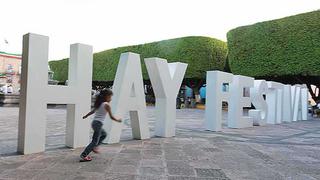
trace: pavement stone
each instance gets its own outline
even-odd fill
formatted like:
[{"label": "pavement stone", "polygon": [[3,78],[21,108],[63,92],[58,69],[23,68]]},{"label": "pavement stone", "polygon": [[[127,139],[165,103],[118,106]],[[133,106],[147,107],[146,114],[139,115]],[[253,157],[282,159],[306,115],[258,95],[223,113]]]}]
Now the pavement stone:
[{"label": "pavement stone", "polygon": [[165,168],[163,167],[141,167],[139,173],[141,175],[147,175],[162,176],[166,175],[165,170]]},{"label": "pavement stone", "polygon": [[195,176],[194,170],[191,166],[190,168],[186,167],[179,167],[176,166],[168,168],[168,174],[171,175],[178,175],[182,176],[193,177]]},{"label": "pavement stone", "polygon": [[121,174],[134,175],[138,175],[138,168],[137,166],[129,165],[112,165],[107,172],[110,173]]},{"label": "pavement stone", "polygon": [[200,177],[216,178],[217,179],[225,179],[225,180],[229,179],[221,169],[209,169],[199,168],[195,168],[197,176]]},{"label": "pavement stone", "polygon": [[168,177],[166,176],[161,176],[147,175],[148,176],[144,175],[143,175],[136,177],[136,180],[168,180]]},{"label": "pavement stone", "polygon": [[162,159],[143,159],[139,162],[141,163],[140,166],[143,167],[164,167],[164,164]]},{"label": "pavement stone", "polygon": [[137,176],[136,175],[120,174],[115,174],[109,173],[105,175],[105,180],[136,180],[137,178]]},{"label": "pavement stone", "polygon": [[10,169],[5,171],[0,174],[0,178],[9,179],[13,179],[26,180],[34,178],[37,174],[41,173],[43,171],[37,170],[33,170],[35,169],[30,170],[18,169]]}]

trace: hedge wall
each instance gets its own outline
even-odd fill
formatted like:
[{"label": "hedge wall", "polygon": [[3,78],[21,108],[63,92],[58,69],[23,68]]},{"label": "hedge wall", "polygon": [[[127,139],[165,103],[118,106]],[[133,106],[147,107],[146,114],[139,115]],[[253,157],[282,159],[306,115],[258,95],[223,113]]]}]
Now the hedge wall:
[{"label": "hedge wall", "polygon": [[[191,37],[186,37],[161,41],[145,44],[117,48],[95,53],[93,57],[94,60],[93,65],[93,81],[113,81],[114,79],[119,59],[121,53],[128,52],[134,52],[140,54],[142,63],[142,68],[144,79],[148,79],[147,73],[143,59],[149,57],[158,57],[166,59],[170,62],[178,61],[188,63],[188,67],[185,78],[205,78],[207,70],[223,70],[227,53],[227,46],[225,42],[213,38],[205,37],[193,36]],[[67,79],[68,64],[67,59],[56,61],[50,61],[49,64],[51,69],[54,73],[54,79],[61,82]]]},{"label": "hedge wall", "polygon": [[251,76],[278,76],[291,75],[314,76],[320,76],[320,10],[311,12],[260,23],[242,27],[239,27],[228,32],[227,36],[228,42],[228,48],[229,52],[228,57],[230,68],[233,73]]}]

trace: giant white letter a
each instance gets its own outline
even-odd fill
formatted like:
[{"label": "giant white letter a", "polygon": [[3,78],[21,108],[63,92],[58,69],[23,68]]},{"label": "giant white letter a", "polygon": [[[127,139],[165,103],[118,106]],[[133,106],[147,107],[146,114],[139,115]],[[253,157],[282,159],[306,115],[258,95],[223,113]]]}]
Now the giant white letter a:
[{"label": "giant white letter a", "polygon": [[[117,117],[123,117],[125,113],[129,111],[130,119],[131,120],[132,134],[134,139],[146,139],[150,138],[149,128],[146,113],[146,105],[145,98],[142,75],[140,58],[139,54],[129,52],[127,53],[122,53],[120,59],[116,75],[114,82],[113,89],[114,97],[112,101],[112,110]],[[109,117],[105,125],[108,133],[107,143],[119,143],[122,129],[122,124],[117,122],[111,121]]]}]

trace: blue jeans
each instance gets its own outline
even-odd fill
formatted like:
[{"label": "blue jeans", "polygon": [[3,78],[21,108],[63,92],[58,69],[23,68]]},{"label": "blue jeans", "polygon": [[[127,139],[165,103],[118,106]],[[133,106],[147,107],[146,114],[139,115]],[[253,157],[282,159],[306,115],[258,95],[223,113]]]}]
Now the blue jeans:
[{"label": "blue jeans", "polygon": [[107,136],[107,135],[106,131],[102,128],[103,124],[102,122],[98,121],[92,121],[92,124],[91,124],[94,131],[91,143],[89,144],[81,154],[81,157],[86,157],[93,149],[95,147],[99,146]]}]

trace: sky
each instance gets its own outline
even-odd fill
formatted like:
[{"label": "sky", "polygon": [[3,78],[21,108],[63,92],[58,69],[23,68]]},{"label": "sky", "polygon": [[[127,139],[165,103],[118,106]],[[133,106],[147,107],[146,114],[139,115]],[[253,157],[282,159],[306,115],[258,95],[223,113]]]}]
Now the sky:
[{"label": "sky", "polygon": [[0,33],[0,51],[5,51],[11,53],[22,53],[22,36],[28,32],[49,36],[49,60],[54,60],[69,57],[69,50],[70,44],[77,43],[82,43],[92,45],[95,52],[122,46],[139,44],[186,36],[207,36],[226,41],[226,33],[230,30],[237,27],[252,24],[258,22],[275,19],[320,9],[320,0],[0,0],[0,16],[1,20]]}]

